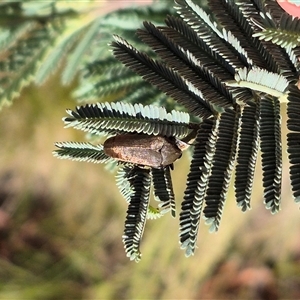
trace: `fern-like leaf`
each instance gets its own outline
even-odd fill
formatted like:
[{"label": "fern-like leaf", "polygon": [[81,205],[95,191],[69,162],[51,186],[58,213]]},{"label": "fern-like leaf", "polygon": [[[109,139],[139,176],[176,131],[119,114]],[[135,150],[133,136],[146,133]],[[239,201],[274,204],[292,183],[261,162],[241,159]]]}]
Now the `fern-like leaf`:
[{"label": "fern-like leaf", "polygon": [[278,22],[274,27],[270,27],[264,26],[262,28],[263,30],[254,34],[253,36],[265,41],[269,41],[284,48],[293,48],[300,45],[300,18],[294,18],[286,13],[282,13],[281,18]]},{"label": "fern-like leaf", "polygon": [[254,178],[254,174],[259,146],[259,106],[254,102],[250,102],[241,107],[241,114],[238,131],[238,139],[236,164],[235,182],[234,186],[235,186],[236,201],[241,210],[245,211],[250,208],[250,202],[252,189]]},{"label": "fern-like leaf", "polygon": [[[282,12],[281,8],[270,1],[271,2],[266,3],[265,8],[260,11],[256,9],[257,13],[257,16],[250,19],[254,26],[253,38],[255,39],[257,43],[260,43],[262,47],[265,51],[266,56],[261,56],[267,58],[267,66],[265,67],[268,71],[283,75],[290,81],[293,81],[297,75],[295,71],[295,67],[291,61],[286,49],[285,49],[273,42],[265,39],[260,40],[257,36],[263,30],[264,26],[273,27],[277,27],[278,24],[283,24],[287,21],[284,20],[291,17],[287,14]],[[267,7],[270,7],[273,13],[273,14],[267,11]],[[282,19],[278,19],[278,15],[282,15]]]},{"label": "fern-like leaf", "polygon": [[300,159],[299,161],[300,155],[300,122],[299,124],[300,116],[300,101],[299,103],[300,95],[300,90],[295,86],[290,86],[289,90],[287,112],[288,118],[287,125],[290,132],[288,133],[287,138],[287,142],[288,148],[287,148],[290,165],[290,177],[292,188],[293,195],[296,202],[299,203],[300,201],[300,176],[299,178],[300,170]]},{"label": "fern-like leaf", "polygon": [[175,217],[176,213],[175,199],[173,189],[171,178],[170,170],[170,166],[165,167],[167,168],[158,169],[152,168],[151,171],[152,178],[155,198],[160,202],[159,204],[159,208],[161,213],[164,214],[170,211],[172,216]]},{"label": "fern-like leaf", "polygon": [[[141,88],[141,86],[144,82],[141,77],[136,75],[131,72],[127,72],[127,74],[122,73],[117,75],[118,74],[114,74],[114,76],[113,80],[110,78],[102,78],[97,80],[97,83],[93,84],[94,95],[95,94],[104,100],[106,95],[116,94],[120,94],[123,96],[124,92],[126,92],[130,90],[135,90]],[[88,97],[90,97],[92,93],[89,93]]]},{"label": "fern-like leaf", "polygon": [[139,261],[141,257],[140,248],[140,244],[146,222],[147,212],[149,204],[150,182],[150,177],[149,170],[145,169],[142,169],[138,167],[134,167],[130,172],[130,176],[129,180],[131,187],[133,191],[131,195],[126,217],[124,233],[122,237],[126,254],[131,260]]},{"label": "fern-like leaf", "polygon": [[206,187],[206,183],[208,179],[209,168],[204,158],[206,153],[211,156],[213,155],[213,149],[207,147],[213,128],[213,122],[210,118],[201,122],[194,144],[193,158],[191,162],[190,169],[187,179],[187,185],[184,194],[184,198],[181,205],[180,220],[180,238],[181,248],[185,250],[186,257],[193,254],[195,249],[200,221],[200,216],[202,211],[204,200],[204,196]]},{"label": "fern-like leaf", "polygon": [[18,96],[20,91],[25,85],[29,84],[32,77],[36,72],[40,62],[43,58],[46,52],[47,46],[50,43],[59,35],[60,31],[59,26],[51,24],[41,25],[36,22],[32,22],[20,26],[24,26],[24,30],[20,29],[22,34],[17,36],[18,39],[11,43],[11,46],[1,51],[0,67],[1,71],[0,92],[0,106],[5,103],[10,103],[14,97]]},{"label": "fern-like leaf", "polygon": [[122,196],[123,196],[127,203],[129,203],[132,195],[134,194],[134,190],[132,187],[133,181],[132,181],[134,177],[133,178],[132,173],[133,165],[129,165],[125,164],[126,165],[121,165],[117,172],[116,177],[116,183]]},{"label": "fern-like leaf", "polygon": [[212,133],[211,141],[209,141],[209,149],[212,149],[213,156],[207,152],[205,159],[210,167],[205,194],[205,207],[203,211],[206,223],[210,225],[210,232],[218,231],[219,224],[222,216],[223,208],[228,190],[232,171],[234,166],[235,160],[237,140],[237,129],[239,117],[239,114],[231,110],[226,110],[225,112],[217,116]]},{"label": "fern-like leaf", "polygon": [[189,121],[189,115],[186,113],[173,110],[173,111],[168,114],[164,108],[155,106],[143,106],[139,104],[132,105],[127,103],[116,102],[118,103],[101,103],[77,107],[75,111],[68,110],[69,117],[64,118],[67,127],[72,127],[95,134],[97,134],[105,132],[110,134],[130,132],[144,133],[150,135],[161,135],[170,137],[173,136],[180,138],[186,136],[190,130]]},{"label": "fern-like leaf", "polygon": [[[132,77],[133,72],[131,72],[117,60],[113,57],[107,46],[111,41],[111,37],[112,33],[121,36],[140,49],[153,56],[153,52],[142,42],[136,37],[135,32],[136,28],[140,27],[144,20],[149,19],[153,21],[156,25],[161,25],[166,15],[174,11],[173,6],[166,1],[156,1],[148,6],[137,6],[119,10],[100,17],[101,20],[98,34],[89,45],[88,54],[84,56],[85,65],[82,65],[82,72],[80,72],[80,82],[78,90],[74,94],[75,98],[81,102],[94,101],[102,102],[109,101],[124,101],[123,99],[127,98],[131,104],[139,102],[144,98],[136,99],[135,96],[132,100],[129,96],[145,86],[140,82],[142,78]],[[128,77],[131,77],[133,81],[125,82]],[[151,85],[147,83],[147,88]],[[130,76],[125,75],[130,73]],[[148,103],[151,103],[149,99]]]},{"label": "fern-like leaf", "polygon": [[263,180],[264,192],[264,201],[267,209],[270,209],[272,213],[278,212],[280,208],[281,190],[282,164],[281,134],[281,129],[280,104],[278,99],[267,96],[262,96],[260,103],[260,147],[262,155]]},{"label": "fern-like leaf", "polygon": [[235,76],[235,81],[229,81],[225,84],[228,86],[235,87],[240,87],[249,88],[256,91],[266,93],[281,99],[281,102],[286,102],[287,95],[286,92],[289,83],[287,79],[283,76],[275,73],[268,72],[267,70],[258,68],[253,68],[249,70],[247,68],[243,68],[238,70]]},{"label": "fern-like leaf", "polygon": [[246,62],[245,67],[249,67],[255,65],[264,68],[268,67],[266,61],[263,60],[269,56],[269,55],[262,46],[260,41],[252,37],[255,30],[249,21],[252,18],[257,18],[257,13],[256,8],[251,1],[236,2],[231,0],[227,1],[217,0],[210,0],[209,5],[220,25],[224,27],[227,33],[224,34],[224,38],[227,40],[228,33],[230,32],[230,39],[233,40],[237,39],[239,43],[234,43],[232,44],[235,49],[240,52],[241,57],[244,62]]},{"label": "fern-like leaf", "polygon": [[[84,26],[81,22],[77,22],[70,20],[67,24],[65,30],[58,36],[53,45],[54,46],[49,47],[44,60],[37,71],[35,78],[35,83],[40,84],[44,83],[48,78],[52,74],[60,67],[63,60],[82,36],[83,36],[86,30],[86,26]],[[78,68],[73,69],[74,74]]]},{"label": "fern-like leaf", "polygon": [[112,158],[108,156],[104,153],[102,145],[93,145],[89,143],[81,142],[58,142],[54,145],[60,149],[53,151],[53,155],[58,158],[64,159],[68,159],[76,161],[83,161],[97,163],[106,163],[112,161]]},{"label": "fern-like leaf", "polygon": [[[122,196],[123,196],[127,203],[130,203],[131,197],[134,195],[135,191],[133,187],[134,182],[134,178],[135,166],[131,164],[127,163],[122,163],[118,169],[116,177],[116,183]],[[147,212],[147,219],[151,219],[151,220],[159,218],[163,216],[163,214],[160,210],[159,208],[154,208],[153,206],[149,205]],[[150,170],[153,171],[154,169]]]},{"label": "fern-like leaf", "polygon": [[139,51],[123,39],[115,35],[115,40],[112,44],[113,50],[115,57],[121,61],[127,66],[163,92],[164,92],[169,96],[173,98],[179,103],[185,106],[189,111],[197,116],[205,118],[211,115],[211,111],[213,110],[213,106],[203,100],[201,91],[187,79],[182,78],[178,73],[171,68],[160,62],[151,58],[146,54]]},{"label": "fern-like leaf", "polygon": [[100,27],[101,22],[101,18],[98,18],[93,21],[89,26],[84,36],[77,45],[75,49],[68,59],[68,61],[66,67],[63,72],[62,79],[63,84],[68,84],[72,81],[78,70],[79,65],[78,62],[82,58],[84,53],[88,50],[93,39],[94,39],[98,32]]},{"label": "fern-like leaf", "polygon": [[4,51],[12,47],[18,40],[23,38],[31,29],[32,31],[33,23],[34,22],[26,22],[20,26],[16,26],[16,27],[12,29],[8,29],[4,30],[4,27],[1,33],[0,44],[0,51]]},{"label": "fern-like leaf", "polygon": [[[216,22],[212,22],[210,16],[205,11],[192,1],[188,0],[177,1],[179,5],[177,9],[183,20],[187,23],[190,28],[189,31],[195,31],[197,37],[198,43],[205,52],[209,55],[211,59],[215,60],[226,69],[229,74],[233,75],[236,68],[240,68],[248,64],[245,56],[247,52],[228,30],[226,29],[231,22],[227,22],[223,29],[219,29]],[[214,11],[217,13],[222,6],[220,3]],[[216,68],[216,64],[212,63],[212,69]],[[213,5],[213,1],[209,1],[209,5]],[[188,36],[185,29],[184,35]],[[206,62],[203,62],[203,67],[205,67]]]},{"label": "fern-like leaf", "polygon": [[151,19],[158,25],[162,24],[163,20],[167,14],[173,13],[175,12],[172,4],[173,0],[164,0],[162,1],[156,1],[152,4],[148,6],[136,6],[129,9],[123,9],[113,13],[109,14],[103,18],[102,23],[103,26],[119,28],[123,30],[130,31],[135,31],[138,25],[142,24],[143,21],[147,19]]},{"label": "fern-like leaf", "polygon": [[[216,22],[212,21],[211,16],[207,14],[204,10],[191,0],[176,0],[176,9],[178,13],[179,13],[183,20],[186,20],[189,24],[191,26],[195,28],[197,32],[201,32],[204,31],[209,30],[210,35],[215,35],[214,39],[215,38],[219,37],[222,37],[222,32],[218,28],[218,26]],[[208,37],[206,38],[210,39],[213,37]]]},{"label": "fern-like leaf", "polygon": [[[96,61],[88,65],[83,75],[84,77],[82,80],[83,84],[73,93],[74,97],[80,102],[89,102],[94,101],[103,102],[107,101],[111,102],[113,99],[115,103],[119,101],[130,103],[138,103],[143,99],[143,104],[147,104],[154,103],[165,106],[167,98],[167,96],[135,74],[129,69],[122,65],[119,61],[112,57],[104,60]],[[173,104],[171,108],[175,108]]]},{"label": "fern-like leaf", "polygon": [[[232,76],[225,70],[218,66],[215,68],[211,66],[213,59],[200,48],[201,41],[194,37],[196,45],[190,42],[183,34],[183,33],[187,34],[188,30],[192,30],[180,19],[170,17],[166,20],[168,25],[172,26],[174,28],[164,27],[156,27],[152,24],[144,21],[144,26],[146,30],[138,30],[137,32],[140,38],[146,43],[163,59],[166,64],[179,73],[181,77],[201,91],[202,98],[206,101],[214,105],[216,111],[222,110],[224,108],[232,106],[233,101],[225,88],[222,88],[221,78],[224,81]],[[196,36],[195,32],[190,32],[191,36]],[[205,67],[205,64],[210,65],[210,68]]]}]

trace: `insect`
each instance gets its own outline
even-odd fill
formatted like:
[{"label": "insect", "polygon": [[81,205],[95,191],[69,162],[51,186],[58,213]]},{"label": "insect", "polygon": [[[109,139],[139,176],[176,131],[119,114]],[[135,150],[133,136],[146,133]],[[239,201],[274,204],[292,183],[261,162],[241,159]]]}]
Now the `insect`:
[{"label": "insect", "polygon": [[[162,107],[137,105],[114,103],[100,103],[78,107],[74,111],[68,110],[69,117],[64,118],[67,127],[72,127],[95,134],[111,134],[113,131],[115,135],[106,139],[103,144],[94,145],[90,143],[74,142],[67,142],[55,143],[59,149],[54,151],[54,156],[80,161],[87,161],[97,163],[109,163],[119,161],[116,177],[117,186],[128,205],[123,236],[122,237],[126,254],[131,260],[139,261],[141,257],[140,246],[147,219],[155,219],[169,212],[174,218],[176,214],[176,207],[171,175],[171,170],[175,161],[181,157],[182,151],[191,146],[199,128],[198,124],[190,123],[189,114],[175,110],[168,112]],[[150,192],[158,203],[157,208],[150,205]]]},{"label": "insect", "polygon": [[141,166],[145,166],[155,168],[162,168],[172,164],[176,160],[181,157],[182,153],[180,147],[182,147],[182,142],[172,137],[166,137],[159,135],[155,136],[151,135],[132,133],[122,134],[109,138],[104,142],[103,149],[105,154],[116,159]]}]

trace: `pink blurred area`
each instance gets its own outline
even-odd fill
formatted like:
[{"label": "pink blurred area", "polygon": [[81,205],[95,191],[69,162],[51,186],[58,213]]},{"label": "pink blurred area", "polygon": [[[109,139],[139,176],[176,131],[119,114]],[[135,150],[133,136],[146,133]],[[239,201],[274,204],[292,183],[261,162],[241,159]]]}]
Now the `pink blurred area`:
[{"label": "pink blurred area", "polygon": [[96,13],[99,14],[105,14],[115,10],[124,8],[132,6],[142,6],[151,4],[154,1],[152,0],[114,0],[110,1],[108,0],[106,1],[100,1],[99,4],[99,9],[96,10]]},{"label": "pink blurred area", "polygon": [[[277,0],[278,4],[289,14],[295,17],[296,17],[300,18],[300,2],[298,1],[293,1],[281,0]],[[293,3],[294,2],[296,3]]]}]

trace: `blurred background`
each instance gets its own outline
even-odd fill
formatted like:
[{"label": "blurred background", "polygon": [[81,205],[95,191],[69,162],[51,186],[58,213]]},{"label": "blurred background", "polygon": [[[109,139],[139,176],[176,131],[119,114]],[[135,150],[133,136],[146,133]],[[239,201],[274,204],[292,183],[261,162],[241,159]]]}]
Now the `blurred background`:
[{"label": "blurred background", "polygon": [[[290,191],[287,156],[284,144],[283,184],[282,191],[282,210],[275,216],[265,209],[262,198],[261,167],[257,165],[252,202],[252,210],[244,214],[236,207],[232,188],[229,193],[219,232],[209,235],[207,226],[202,221],[198,241],[198,249],[193,257],[186,258],[178,245],[179,221],[167,215],[157,220],[148,220],[141,246],[142,260],[138,263],[129,261],[123,249],[122,236],[127,206],[115,184],[114,174],[107,171],[103,165],[58,160],[52,156],[55,141],[84,141],[84,135],[72,129],[64,129],[62,120],[66,108],[73,108],[76,104],[70,95],[78,83],[75,79],[70,86],[61,86],[58,70],[43,86],[32,85],[25,88],[13,104],[2,109],[0,119],[0,282],[0,299],[295,299],[300,299],[300,227],[299,208],[293,201]],[[189,164],[188,154],[174,164],[173,178],[178,214],[182,200]],[[136,1],[115,1],[105,3],[105,12]],[[285,133],[286,108],[282,106],[282,125]],[[138,1],[144,4],[151,1]]]}]

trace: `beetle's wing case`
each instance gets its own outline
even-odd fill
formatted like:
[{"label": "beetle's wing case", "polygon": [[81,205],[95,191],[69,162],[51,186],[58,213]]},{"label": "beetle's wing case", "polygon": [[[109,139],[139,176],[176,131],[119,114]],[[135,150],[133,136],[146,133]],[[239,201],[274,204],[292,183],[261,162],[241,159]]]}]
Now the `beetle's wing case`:
[{"label": "beetle's wing case", "polygon": [[181,150],[177,146],[174,139],[160,136],[151,136],[143,134],[121,134],[107,139],[104,144],[104,150],[105,154],[119,160],[129,162],[134,164],[156,168],[164,167],[172,163],[181,156]]},{"label": "beetle's wing case", "polygon": [[122,135],[118,135],[110,138],[105,141],[104,146],[104,152],[108,155],[119,160],[129,162],[134,164],[148,166],[157,168],[161,166],[161,156],[159,150],[160,147],[162,147],[163,143],[154,137],[135,134],[126,134]]}]

